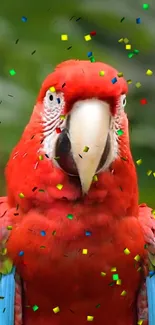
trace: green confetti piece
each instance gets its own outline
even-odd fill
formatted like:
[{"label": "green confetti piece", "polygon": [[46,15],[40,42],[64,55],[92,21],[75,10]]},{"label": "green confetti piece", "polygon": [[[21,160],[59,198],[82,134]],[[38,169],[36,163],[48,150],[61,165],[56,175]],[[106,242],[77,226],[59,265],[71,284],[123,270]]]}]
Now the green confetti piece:
[{"label": "green confetti piece", "polygon": [[98,308],[102,305],[98,304],[97,303],[96,308]]},{"label": "green confetti piece", "polygon": [[12,230],[13,227],[10,225],[11,226],[7,226],[7,230]]},{"label": "green confetti piece", "polygon": [[143,4],[143,8],[144,10],[148,10],[149,8],[149,4]]},{"label": "green confetti piece", "polygon": [[135,55],[133,54],[135,53],[131,52],[129,53],[128,54],[128,58],[131,58]]},{"label": "green confetti piece", "polygon": [[43,155],[39,155],[39,160],[43,160],[44,159]]},{"label": "green confetti piece", "polygon": [[55,229],[52,233],[53,237],[54,236],[56,235],[56,231]]},{"label": "green confetti piece", "polygon": [[37,191],[41,192],[45,192],[45,190],[44,189],[40,189]]},{"label": "green confetti piece", "polygon": [[117,274],[113,274],[112,278],[113,278],[114,281],[117,281],[119,279],[119,275]]},{"label": "green confetti piece", "polygon": [[34,312],[38,310],[40,308],[36,305],[35,304],[32,308]]},{"label": "green confetti piece", "polygon": [[123,130],[119,129],[118,131],[117,129],[117,134],[120,136],[124,134]]},{"label": "green confetti piece", "polygon": [[68,219],[72,220],[73,219],[73,215],[72,214],[68,214],[67,217]]},{"label": "green confetti piece", "polygon": [[134,54],[139,54],[140,51],[136,49],[134,50],[133,51]]},{"label": "green confetti piece", "polygon": [[91,62],[95,62],[95,58],[92,56],[90,59]]},{"label": "green confetti piece", "polygon": [[11,76],[14,76],[16,73],[14,69],[11,69],[9,72]]},{"label": "green confetti piece", "polygon": [[20,194],[19,192],[19,197],[22,198],[26,197],[25,196],[22,192]]}]

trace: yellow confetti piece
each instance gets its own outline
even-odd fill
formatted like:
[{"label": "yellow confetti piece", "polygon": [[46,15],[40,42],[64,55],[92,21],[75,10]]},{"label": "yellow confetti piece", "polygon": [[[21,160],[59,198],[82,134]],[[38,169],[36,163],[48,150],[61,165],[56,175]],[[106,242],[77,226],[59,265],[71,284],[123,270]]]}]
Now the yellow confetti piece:
[{"label": "yellow confetti piece", "polygon": [[91,36],[89,35],[85,35],[84,37],[85,41],[90,41],[91,40]]},{"label": "yellow confetti piece", "polygon": [[98,176],[96,175],[93,176],[93,181],[96,182],[98,181]]},{"label": "yellow confetti piece", "polygon": [[9,259],[7,259],[1,263],[0,269],[0,273],[5,274],[9,274],[11,272],[13,265],[12,261],[8,258]]},{"label": "yellow confetti piece", "polygon": [[141,83],[139,82],[138,82],[135,84],[136,88],[140,88],[141,87]]},{"label": "yellow confetti piece", "polygon": [[155,177],[155,172],[153,172],[153,176]]},{"label": "yellow confetti piece", "polygon": [[106,276],[106,273],[105,272],[101,272],[101,276],[104,276],[102,277]]},{"label": "yellow confetti piece", "polygon": [[116,282],[117,285],[121,285],[122,284],[122,280],[120,279],[119,278]]},{"label": "yellow confetti piece", "polygon": [[53,308],[53,311],[56,315],[56,313],[60,312],[60,309],[58,305],[57,307]]},{"label": "yellow confetti piece", "polygon": [[87,321],[93,321],[94,320],[94,316],[87,316]]},{"label": "yellow confetti piece", "polygon": [[44,159],[43,155],[39,155],[39,160],[43,160]]},{"label": "yellow confetti piece", "polygon": [[137,270],[137,272],[140,272],[142,269],[142,267],[139,267]]},{"label": "yellow confetti piece", "polygon": [[121,43],[125,40],[122,38],[117,41],[120,43]]},{"label": "yellow confetti piece", "polygon": [[125,254],[128,255],[130,254],[130,250],[127,248],[125,248],[124,251]]},{"label": "yellow confetti piece", "polygon": [[48,89],[52,92],[56,92],[55,86],[54,88],[53,86]]},{"label": "yellow confetti piece", "polygon": [[126,50],[131,50],[131,46],[132,45],[128,44],[125,46]]},{"label": "yellow confetti piece", "polygon": [[12,230],[13,227],[10,225],[11,226],[7,226],[7,230]]},{"label": "yellow confetti piece", "polygon": [[153,71],[149,69],[146,71],[146,75],[151,76],[153,75]]},{"label": "yellow confetti piece", "polygon": [[124,42],[126,45],[129,41],[127,38],[124,38]]},{"label": "yellow confetti piece", "polygon": [[152,170],[148,170],[147,173],[148,177],[149,176],[152,174]]},{"label": "yellow confetti piece", "polygon": [[136,262],[140,261],[141,258],[140,255],[136,255],[134,258],[134,260],[138,261]]},{"label": "yellow confetti piece", "polygon": [[63,187],[63,185],[61,184],[57,184],[56,186],[60,191]]},{"label": "yellow confetti piece", "polygon": [[88,249],[83,249],[82,252],[83,255],[87,255],[88,251]]},{"label": "yellow confetti piece", "polygon": [[142,159],[140,159],[136,161],[136,163],[138,166],[142,164]]},{"label": "yellow confetti piece", "polygon": [[152,210],[151,212],[155,217],[155,210]]},{"label": "yellow confetti piece", "polygon": [[104,71],[100,71],[99,74],[100,76],[104,76],[105,74],[105,72]]},{"label": "yellow confetti piece", "polygon": [[132,80],[130,79],[128,80],[127,81],[128,84],[132,84]]},{"label": "yellow confetti piece", "polygon": [[117,270],[117,268],[116,267],[112,267],[111,270],[111,272],[116,272]]},{"label": "yellow confetti piece", "polygon": [[63,41],[67,41],[68,39],[68,35],[66,34],[62,34],[61,37],[62,42]]},{"label": "yellow confetti piece", "polygon": [[142,325],[144,321],[145,320],[138,320],[137,325]]},{"label": "yellow confetti piece", "polygon": [[25,196],[22,192],[20,194],[19,192],[19,197],[22,198],[26,197]]},{"label": "yellow confetti piece", "polygon": [[5,256],[7,253],[7,248],[2,248],[1,253],[0,251],[0,255]]},{"label": "yellow confetti piece", "polygon": [[120,72],[116,75],[119,77],[123,77],[123,73],[121,72]]},{"label": "yellow confetti piece", "polygon": [[89,151],[89,147],[85,146],[83,150],[83,152],[88,152]]},{"label": "yellow confetti piece", "polygon": [[67,119],[66,118],[66,116],[64,115],[60,115],[60,119],[63,120]]},{"label": "yellow confetti piece", "polygon": [[127,293],[124,289],[121,293],[121,296],[125,296]]}]

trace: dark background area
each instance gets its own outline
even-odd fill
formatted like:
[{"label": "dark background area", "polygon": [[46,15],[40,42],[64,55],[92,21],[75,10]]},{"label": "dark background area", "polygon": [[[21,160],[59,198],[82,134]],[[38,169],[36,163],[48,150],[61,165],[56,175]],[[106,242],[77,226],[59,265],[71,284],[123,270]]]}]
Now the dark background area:
[{"label": "dark background area", "polygon": [[[125,78],[133,80],[129,87],[127,110],[130,122],[131,145],[135,163],[138,159],[142,159],[142,164],[137,169],[139,179],[140,197],[140,202],[146,202],[155,209],[155,178],[153,174],[155,170],[155,32],[155,2],[149,0],[149,10],[143,10],[143,1],[127,0],[58,0],[54,2],[50,0],[39,1],[21,0],[1,0],[0,7],[0,123],[0,194],[5,195],[4,169],[12,149],[18,141],[25,126],[29,119],[41,84],[46,75],[51,72],[59,62],[69,59],[88,59],[87,52],[92,51],[96,61],[102,61],[112,65],[124,74]],[[131,51],[125,50],[125,44],[117,41],[122,38],[127,38],[132,47]],[[96,35],[87,43],[83,37],[92,31],[96,31]],[[68,34],[68,42],[61,42],[61,34]],[[131,58],[127,55],[135,49],[140,51]],[[154,72],[152,76],[145,75],[148,68]],[[12,68],[17,73],[12,77],[9,72]],[[146,106],[140,103],[141,98],[147,100]],[[141,18],[141,23],[136,25],[136,18]],[[27,22],[22,22],[22,16],[27,17]],[[152,174],[148,177],[147,170],[152,170]],[[141,82],[141,88],[136,87],[137,82]],[[126,18],[120,22],[123,17]],[[66,49],[71,46],[70,50]]]}]

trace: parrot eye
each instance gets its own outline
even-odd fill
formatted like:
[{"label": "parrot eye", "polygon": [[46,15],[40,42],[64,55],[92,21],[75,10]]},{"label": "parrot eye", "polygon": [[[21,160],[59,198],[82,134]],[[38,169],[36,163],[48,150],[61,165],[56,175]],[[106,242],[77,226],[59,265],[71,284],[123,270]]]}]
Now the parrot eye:
[{"label": "parrot eye", "polygon": [[121,97],[121,106],[124,107],[126,106],[126,95],[124,93]]}]

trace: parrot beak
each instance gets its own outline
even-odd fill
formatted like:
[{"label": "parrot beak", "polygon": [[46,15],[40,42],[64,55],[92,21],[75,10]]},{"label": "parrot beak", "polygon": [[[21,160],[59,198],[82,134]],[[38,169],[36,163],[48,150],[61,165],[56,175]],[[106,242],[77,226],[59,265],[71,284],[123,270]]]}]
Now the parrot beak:
[{"label": "parrot beak", "polygon": [[84,194],[88,193],[90,187],[94,176],[96,172],[100,162],[105,149],[109,132],[110,121],[111,117],[110,112],[110,105],[106,102],[96,99],[77,101],[74,105],[70,115],[70,120],[69,131],[70,137],[71,147],[73,158],[76,164],[82,188],[83,195]]}]

